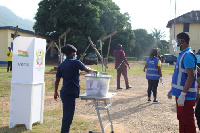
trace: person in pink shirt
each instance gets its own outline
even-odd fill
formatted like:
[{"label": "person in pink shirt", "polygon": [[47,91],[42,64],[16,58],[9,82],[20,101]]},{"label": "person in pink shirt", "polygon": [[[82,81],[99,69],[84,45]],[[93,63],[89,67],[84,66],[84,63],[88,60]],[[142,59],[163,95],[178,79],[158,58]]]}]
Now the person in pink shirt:
[{"label": "person in pink shirt", "polygon": [[116,51],[115,49],[113,53],[115,60],[115,68],[117,71],[117,89],[123,89],[120,86],[120,81],[121,73],[124,77],[125,82],[126,86],[126,89],[133,88],[129,86],[128,78],[127,73],[127,65],[130,70],[130,68],[129,64],[125,56],[125,52],[122,49],[122,45],[120,44],[118,44],[117,47]]}]

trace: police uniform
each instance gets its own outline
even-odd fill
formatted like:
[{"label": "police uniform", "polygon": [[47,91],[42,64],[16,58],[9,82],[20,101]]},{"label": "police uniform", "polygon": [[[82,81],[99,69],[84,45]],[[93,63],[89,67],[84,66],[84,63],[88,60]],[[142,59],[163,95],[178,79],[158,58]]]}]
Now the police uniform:
[{"label": "police uniform", "polygon": [[79,60],[68,57],[58,66],[57,74],[56,72],[56,78],[63,78],[63,85],[60,91],[60,95],[63,105],[63,117],[62,122],[61,133],[68,133],[73,119],[75,108],[75,98],[78,98],[79,96],[79,87],[80,89],[79,83],[79,79],[80,73],[79,75],[79,70],[83,70],[85,69],[85,65],[80,61]]},{"label": "police uniform", "polygon": [[[197,61],[195,56],[191,50],[190,46],[179,53],[179,58],[178,56],[176,64],[175,66],[174,73],[172,77],[172,83],[171,94],[176,97],[177,116],[177,118],[179,121],[179,128],[180,132],[187,132],[195,133],[196,131],[195,123],[194,118],[194,111],[193,106],[195,106],[195,100],[197,95],[196,80],[197,76],[196,71],[196,65]],[[191,86],[186,94],[185,99],[184,106],[178,106],[177,104],[177,100],[181,93],[185,85],[187,78],[188,74],[187,76],[186,69],[188,69],[189,68],[194,68],[195,72],[195,74],[194,72],[195,77],[191,85]]]},{"label": "police uniform", "polygon": [[146,78],[148,81],[148,95],[149,99],[151,96],[151,92],[153,87],[153,95],[155,99],[157,96],[157,89],[160,77],[158,70],[158,65],[159,67],[161,63],[160,62],[159,58],[155,57],[153,58],[149,57],[148,59],[147,57],[147,65]]}]

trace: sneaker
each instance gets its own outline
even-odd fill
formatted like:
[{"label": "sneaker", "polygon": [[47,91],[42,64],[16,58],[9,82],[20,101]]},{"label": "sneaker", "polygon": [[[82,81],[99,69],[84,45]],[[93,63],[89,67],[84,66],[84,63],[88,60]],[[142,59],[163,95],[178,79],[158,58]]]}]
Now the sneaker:
[{"label": "sneaker", "polygon": [[160,102],[155,100],[154,99],[153,104],[159,104]]},{"label": "sneaker", "polygon": [[150,100],[146,101],[149,103],[152,101]]},{"label": "sneaker", "polygon": [[122,88],[117,88],[117,90],[124,89]]}]

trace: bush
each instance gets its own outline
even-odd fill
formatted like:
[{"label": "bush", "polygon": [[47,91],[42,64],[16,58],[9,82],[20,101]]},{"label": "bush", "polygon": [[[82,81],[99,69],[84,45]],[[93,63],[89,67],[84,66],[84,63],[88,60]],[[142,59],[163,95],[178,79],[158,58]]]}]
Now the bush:
[{"label": "bush", "polygon": [[145,61],[146,61],[149,56],[143,56],[142,60]]},{"label": "bush", "polygon": [[111,56],[108,57],[108,62],[112,62],[115,61],[115,58]]},{"label": "bush", "polygon": [[[137,57],[126,57],[128,61],[137,61]],[[113,56],[109,56],[108,58],[108,62],[112,62],[116,60],[115,59]]]},{"label": "bush", "polygon": [[128,61],[137,61],[137,57],[126,57]]}]

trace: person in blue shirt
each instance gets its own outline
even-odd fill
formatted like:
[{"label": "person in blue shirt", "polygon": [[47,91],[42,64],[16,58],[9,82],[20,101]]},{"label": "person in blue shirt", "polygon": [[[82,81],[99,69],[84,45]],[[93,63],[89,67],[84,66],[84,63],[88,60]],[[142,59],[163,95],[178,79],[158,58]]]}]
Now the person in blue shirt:
[{"label": "person in blue shirt", "polygon": [[85,66],[80,60],[75,59],[76,54],[77,50],[73,45],[67,44],[62,50],[62,51],[67,57],[58,67],[56,75],[55,88],[54,98],[56,101],[59,96],[58,92],[58,88],[59,84],[61,78],[63,78],[63,85],[60,91],[60,95],[63,105],[63,115],[62,122],[61,133],[69,133],[70,126],[72,122],[74,114],[75,108],[75,99],[79,97],[80,86],[79,85],[79,79],[80,73],[79,75],[79,70],[87,72],[90,72],[97,73],[97,71]]},{"label": "person in blue shirt", "polygon": [[153,103],[158,103],[160,102],[156,100],[157,96],[157,89],[159,81],[159,79],[162,83],[162,76],[161,65],[161,61],[158,57],[158,50],[159,49],[155,48],[150,51],[150,55],[147,59],[147,61],[144,67],[144,71],[143,69],[144,73],[146,68],[147,69],[146,74],[146,78],[148,81],[148,91],[147,89],[148,95],[148,102],[151,102],[151,94],[153,90],[153,96],[154,98]]},{"label": "person in blue shirt", "polygon": [[174,72],[172,78],[172,85],[171,89],[168,93],[168,98],[170,98],[173,96],[175,96],[177,112],[177,118],[179,121],[179,132],[182,133],[196,133],[196,130],[194,116],[194,110],[193,108],[195,105],[197,93],[196,82],[197,77],[196,70],[197,60],[194,54],[189,46],[190,36],[186,33],[182,32],[177,35],[176,43],[177,41],[177,46],[180,47],[180,52],[176,62]]}]

